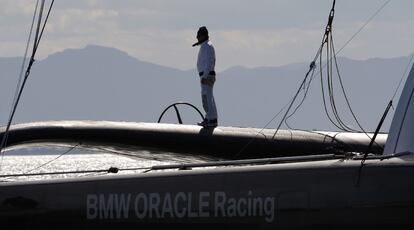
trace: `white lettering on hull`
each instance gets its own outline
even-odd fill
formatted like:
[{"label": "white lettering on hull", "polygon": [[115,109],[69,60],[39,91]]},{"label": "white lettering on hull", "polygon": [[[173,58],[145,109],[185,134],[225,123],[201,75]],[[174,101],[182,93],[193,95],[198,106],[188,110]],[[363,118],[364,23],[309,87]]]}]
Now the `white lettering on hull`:
[{"label": "white lettering on hull", "polygon": [[136,194],[126,193],[88,194],[86,198],[86,215],[87,219],[126,219],[133,216],[138,219],[186,218],[221,218],[254,217],[264,217],[265,222],[272,223],[275,219],[275,197],[253,196],[253,191],[248,191],[245,196],[237,197],[232,197],[223,191],[208,192],[204,191],[203,192],[153,193],[140,193]]}]

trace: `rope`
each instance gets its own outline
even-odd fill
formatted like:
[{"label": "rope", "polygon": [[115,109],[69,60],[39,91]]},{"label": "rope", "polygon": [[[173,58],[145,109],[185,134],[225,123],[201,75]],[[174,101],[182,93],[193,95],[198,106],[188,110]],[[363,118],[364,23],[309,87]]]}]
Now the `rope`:
[{"label": "rope", "polygon": [[294,129],[288,124],[288,121],[298,110],[301,107],[305,100],[308,94],[309,89],[312,81],[314,77],[315,69],[316,68],[313,68],[311,76],[305,90],[305,85],[304,88],[304,94],[302,99],[291,114],[286,117],[285,121],[284,121],[286,126],[290,129]]},{"label": "rope", "polygon": [[[36,17],[39,0],[37,0],[34,13],[32,19],[31,25],[30,27],[28,39],[27,39],[25,51],[23,57],[24,57],[22,63],[21,68],[19,74],[18,82],[15,90],[15,94],[13,99],[13,103],[12,106],[15,103],[18,93],[23,77],[24,67],[26,66],[26,62],[28,50],[30,43],[31,37],[33,30],[34,22]],[[12,110],[12,107],[9,109]]]},{"label": "rope", "polygon": [[350,37],[338,51],[336,54],[338,54],[354,39],[369,23],[382,11],[391,0],[386,0],[381,6],[359,29]]},{"label": "rope", "polygon": [[[375,18],[385,7],[391,0],[387,0],[382,4],[378,10],[376,10],[374,14],[369,17],[369,19],[351,36],[337,52],[334,51],[333,43],[332,42],[332,46],[334,54],[335,64],[337,68],[339,78],[341,86],[342,87],[344,93],[344,88],[342,82],[342,80],[340,76],[338,67],[336,57],[356,36]],[[352,115],[358,124],[358,125],[364,133],[366,133],[363,129],[362,127],[357,120],[355,115],[351,108],[350,110],[352,114]],[[329,60],[323,67],[321,66],[319,71],[321,72],[330,62],[331,64],[331,58],[327,57],[327,60]],[[349,108],[350,108],[350,103],[345,93],[344,95],[346,100]],[[325,34],[326,35],[328,31],[331,32],[331,27],[327,26]],[[331,24],[331,13],[330,15],[329,21]],[[339,125],[334,125],[338,128],[343,129],[337,126]],[[329,116],[329,118],[332,123],[332,120]],[[327,38],[326,38],[325,42],[329,39]]]},{"label": "rope", "polygon": [[47,165],[55,161],[61,157],[67,154],[73,150],[81,144],[77,144],[71,147],[66,151],[59,155],[55,158],[44,163],[32,169],[25,172],[24,174],[26,174],[39,169],[42,168]]},{"label": "rope", "polygon": [[[334,0],[333,3],[332,8],[329,15],[328,24],[325,30],[325,34],[322,40],[322,44],[319,48],[314,58],[309,67],[309,69],[305,76],[305,77],[296,93],[292,98],[270,121],[241,149],[237,155],[240,155],[257,137],[281,112],[285,109],[288,104],[289,106],[277,128],[275,132],[272,137],[272,141],[273,140],[281,126],[284,121],[289,128],[286,120],[292,116],[299,108],[302,104],[305,99],[307,94],[314,75],[315,63],[322,51],[326,36],[326,32],[330,30],[331,25],[334,15],[334,10],[336,1]],[[293,114],[288,114],[295,101],[301,90],[303,86],[304,92],[304,96],[298,106],[294,110]],[[312,73],[307,88],[306,86],[307,78],[312,71]]]},{"label": "rope", "polygon": [[[45,26],[47,22],[54,2],[54,0],[51,3],[48,12],[47,17],[45,18],[41,32],[39,33],[42,20],[42,17],[45,0],[42,0],[42,1],[39,13],[37,26],[32,53],[28,67],[27,67],[25,75],[22,83],[13,106],[12,109],[7,125],[6,129],[3,136],[2,141],[0,145],[0,154],[1,152],[3,157],[3,155],[2,151],[6,145],[9,133],[10,127],[16,111],[19,102],[24,88],[28,78],[29,77],[32,66],[35,60],[34,58],[39,44],[41,40]],[[0,172],[2,164],[1,166],[2,160],[0,163]]]},{"label": "rope", "polygon": [[356,186],[359,186],[360,182],[362,169],[367,158],[369,153],[372,146],[375,141],[375,139],[380,130],[381,127],[389,111],[392,106],[392,99],[387,106],[387,107],[384,113],[383,114],[381,119],[376,129],[373,137],[361,161],[360,166],[358,170],[358,174],[356,184]]},{"label": "rope", "polygon": [[[330,122],[336,127],[341,130],[349,132],[349,131],[358,132],[359,131],[349,127],[342,120],[337,109],[335,99],[334,92],[332,75],[333,65],[332,59],[334,59],[336,70],[338,76],[341,89],[348,107],[352,116],[361,130],[371,139],[360,123],[355,114],[351,106],[347,95],[345,91],[339,69],[337,60],[336,55],[342,51],[368,24],[390,1],[390,0],[384,3],[364,24],[357,32],[352,35],[350,39],[344,44],[338,52],[335,51],[332,34],[332,25],[334,13],[335,0],[329,16],[328,23],[325,29],[325,33],[323,38],[321,48],[326,42],[327,48],[327,62],[322,68],[322,58],[320,55],[320,67],[319,71],[321,75],[321,81],[322,95],[324,106],[325,112]],[[330,116],[326,106],[325,94],[323,84],[322,71],[326,66],[328,67],[327,72],[328,77],[327,82],[328,96],[332,111],[333,117]],[[289,116],[289,118],[296,112],[297,107],[294,112]],[[285,122],[290,129],[290,127],[285,120]],[[302,105],[303,101],[302,102],[298,105]]]},{"label": "rope", "polygon": [[276,117],[278,117],[281,112],[288,106],[293,99],[293,97],[289,102],[282,107],[283,108],[279,110],[279,112],[274,115],[266,124],[261,130],[257,132],[255,136],[250,139],[249,142],[244,145],[236,155],[237,156],[239,156],[252,142],[256,139],[259,134],[262,134],[262,131],[270,125]]},{"label": "rope", "polygon": [[[385,7],[391,0],[388,0],[382,5],[381,6],[359,29],[351,36],[335,54],[336,55],[338,55],[353,39],[369,24]],[[327,66],[326,62],[320,69],[318,73],[317,74],[319,74],[319,72]]]},{"label": "rope", "polygon": [[[333,60],[336,60],[336,56],[334,50],[334,44],[332,35],[332,31],[329,35],[329,42],[326,44],[328,45],[327,50],[327,61],[328,65],[327,72],[328,90],[329,98],[331,106],[332,113],[334,114],[336,122],[337,122],[343,131],[348,132],[360,132],[357,130],[353,129],[347,125],[343,121],[339,114],[336,104],[335,100],[333,82]],[[336,63],[335,68],[336,66],[336,71],[338,74],[338,78],[340,77],[338,65]],[[341,85],[344,94],[346,99],[347,99],[345,91],[343,85]],[[349,104],[349,108],[352,113],[353,113],[351,106]],[[357,119],[355,118],[358,124],[359,123]],[[342,83],[342,80],[340,80],[340,83]],[[322,78],[322,74],[321,77]],[[321,80],[322,83],[322,79]]]},{"label": "rope", "polygon": [[35,46],[36,50],[34,51],[37,51],[37,49],[40,43],[41,39],[42,38],[45,27],[50,15],[50,13],[54,3],[54,0],[52,0],[52,1],[49,7],[47,15],[42,28],[40,35],[38,41],[37,39],[36,48]]},{"label": "rope", "polygon": [[312,161],[341,158],[341,156],[333,154],[322,154],[320,155],[301,156],[281,157],[274,158],[252,159],[237,160],[225,161],[207,162],[199,163],[177,164],[161,165],[157,165],[149,167],[123,168],[111,167],[108,169],[86,170],[70,171],[47,172],[39,173],[18,174],[0,175],[0,178],[28,176],[60,175],[61,174],[74,174],[97,173],[117,173],[120,171],[130,171],[145,170],[143,173],[156,170],[183,169],[224,166],[243,165],[266,164],[272,164],[292,162],[299,162]]},{"label": "rope", "polygon": [[300,92],[302,88],[305,84],[310,72],[315,68],[315,62],[312,62],[308,71],[305,76],[305,77],[296,93],[293,98],[289,106],[282,119],[277,127],[277,128],[272,137],[272,140],[274,140],[274,138],[276,135],[282,124],[286,118],[296,99]]},{"label": "rope", "polygon": [[[26,66],[26,62],[28,50],[30,43],[31,38],[33,30],[33,28],[37,12],[39,0],[36,1],[35,10],[32,18],[31,27],[30,25],[29,35],[26,44],[25,52],[24,52],[22,64],[20,69],[19,76],[15,91],[15,96],[14,94],[12,105],[10,109],[10,112],[9,117],[11,117],[12,116],[13,106],[16,102],[19,90],[20,86],[21,88],[21,83],[23,79],[23,75],[24,67]],[[4,154],[3,151],[1,151],[2,148],[0,148],[1,160],[0,161],[0,170],[3,163]],[[6,135],[4,142],[7,143],[7,137]]]},{"label": "rope", "polygon": [[288,108],[279,124],[276,129],[272,137],[272,141],[274,138],[279,130],[281,126],[286,119],[295,101],[301,90],[305,85],[308,77],[310,73],[315,67],[315,63],[317,59],[321,57],[321,52],[322,54],[323,47],[327,40],[327,36],[329,33],[331,29],[333,19],[335,10],[334,11],[336,1],[334,0],[333,3],[329,16],[327,25],[325,29],[325,33],[322,39],[322,43],[309,67],[309,69],[305,76],[305,77],[296,93],[293,98]]},{"label": "rope", "polygon": [[[117,173],[118,171],[125,170],[133,170],[133,168],[127,169],[119,169],[115,167],[111,167],[108,169],[88,170],[67,171],[48,172],[30,173],[14,174],[10,174],[0,175],[0,178],[14,177],[31,176],[37,176],[54,175],[73,174],[95,173],[105,172],[106,173]],[[135,170],[141,170],[148,169],[148,167],[144,167],[140,168],[135,168]]]},{"label": "rope", "polygon": [[[340,130],[345,131],[344,128],[334,122],[329,113],[327,108],[325,96],[325,93],[323,81],[323,75],[321,70],[320,73],[320,79],[322,95],[323,102],[325,113],[327,116],[330,122],[336,127]],[[320,71],[322,68],[322,55],[320,58],[319,64],[320,62]]]},{"label": "rope", "polygon": [[[330,116],[326,107],[325,96],[323,86],[322,71],[320,72],[321,76],[321,84],[324,103],[325,112],[332,124],[333,124],[338,128],[346,132],[363,132],[369,139],[373,140],[368,134],[362,126],[358,119],[353,110],[345,89],[339,69],[339,67],[335,50],[332,33],[332,29],[327,39],[327,62],[325,66],[327,66],[327,76],[328,94],[332,112],[335,119],[335,123]],[[352,128],[345,124],[340,116],[336,105],[334,93],[333,82],[333,67],[335,67],[338,76],[339,82],[340,87],[348,108],[354,120],[358,126],[362,130],[360,131]],[[374,142],[378,147],[382,148],[378,143],[374,141]],[[320,56],[320,65],[322,61]],[[319,67],[322,68],[322,66]]]},{"label": "rope", "polygon": [[[335,59],[335,63],[338,73],[339,69],[337,64],[336,55],[338,55],[356,36],[375,18],[385,7],[391,0],[386,0],[380,7],[359,29],[353,34],[337,52],[334,51],[333,43],[332,41],[333,54],[333,58]],[[359,131],[349,128],[341,127],[341,125],[335,124],[332,119],[329,115],[326,108],[325,98],[323,96],[324,102],[325,111],[328,116],[328,117],[332,124],[341,130],[346,131]],[[328,24],[325,30],[325,35],[323,41],[323,43],[328,41],[328,37],[326,37],[328,32],[332,32],[329,23],[333,23],[332,22],[333,17],[332,10],[330,15]],[[351,107],[348,99],[346,95],[345,93],[345,100],[346,100],[351,112],[358,125],[365,134],[370,138],[366,131],[363,129],[356,117]],[[327,63],[325,63],[322,68],[321,62],[321,58],[320,61],[320,67],[319,72],[323,72],[321,71],[327,66],[333,62],[331,62],[332,57],[327,57]],[[339,73],[338,74],[338,75],[343,92],[345,92],[342,82],[342,80]],[[340,124],[344,125],[343,122],[339,121]]]}]

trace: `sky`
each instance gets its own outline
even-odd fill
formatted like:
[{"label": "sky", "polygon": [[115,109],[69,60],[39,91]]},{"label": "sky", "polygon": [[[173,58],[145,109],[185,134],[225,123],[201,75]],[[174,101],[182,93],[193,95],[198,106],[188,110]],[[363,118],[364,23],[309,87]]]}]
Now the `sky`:
[{"label": "sky", "polygon": [[[257,67],[262,66],[280,66],[297,62],[310,62],[318,49],[332,4],[332,0],[211,0],[207,1],[193,0],[58,0],[54,5],[44,36],[37,55],[42,59],[51,54],[70,48],[81,48],[91,44],[117,48],[141,60],[184,70],[195,68],[198,49],[192,47],[198,27],[205,26],[209,29],[211,40],[215,46],[217,59],[216,68],[219,71],[235,66]],[[410,55],[414,50],[414,13],[414,0],[391,0],[389,4],[372,20],[358,36],[341,51],[340,56],[356,59],[365,59],[375,57],[385,58]],[[23,55],[36,0],[0,0],[0,57],[10,57]],[[333,27],[334,39],[337,49],[341,48],[345,43],[375,12],[387,0],[337,0]]]}]

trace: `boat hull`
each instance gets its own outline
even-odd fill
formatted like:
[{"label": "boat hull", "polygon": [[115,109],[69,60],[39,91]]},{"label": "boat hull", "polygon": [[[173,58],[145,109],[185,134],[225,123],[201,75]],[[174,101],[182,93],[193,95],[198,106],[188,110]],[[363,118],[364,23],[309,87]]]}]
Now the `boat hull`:
[{"label": "boat hull", "polygon": [[[59,143],[75,143],[89,145],[105,145],[113,147],[136,149],[151,149],[155,152],[160,151],[174,152],[185,154],[213,156],[224,159],[246,159],[306,155],[311,155],[331,153],[362,152],[367,151],[370,141],[366,134],[358,133],[327,132],[294,130],[279,130],[274,137],[276,130],[266,129],[227,127],[205,128],[193,125],[161,124],[153,123],[116,122],[102,121],[48,121],[14,125],[11,127],[7,143],[8,146],[20,145],[26,143],[54,142]],[[379,134],[375,143],[369,151],[376,154],[381,154],[387,136],[386,134]],[[0,138],[4,135],[2,131]]]},{"label": "boat hull", "polygon": [[412,216],[414,209],[414,183],[405,176],[414,174],[414,168],[411,159],[392,158],[384,160],[368,160],[360,172],[360,160],[335,160],[267,165],[158,172],[153,172],[130,175],[121,175],[48,181],[4,183],[0,185],[0,221],[3,226],[18,227],[20,223],[26,226],[45,225],[50,226],[63,225],[89,228],[99,226],[103,228],[116,226],[126,228],[137,228],[141,226],[162,227],[196,227],[217,228],[221,227],[243,229],[260,228],[267,229],[275,227],[301,229],[314,228],[318,229],[357,225],[394,226],[410,225],[414,224]]}]

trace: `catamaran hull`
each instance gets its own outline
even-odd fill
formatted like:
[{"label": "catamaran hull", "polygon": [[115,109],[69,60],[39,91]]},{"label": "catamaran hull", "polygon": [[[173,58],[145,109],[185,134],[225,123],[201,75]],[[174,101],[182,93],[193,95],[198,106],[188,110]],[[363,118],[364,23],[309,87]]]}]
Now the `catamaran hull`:
[{"label": "catamaran hull", "polygon": [[57,226],[61,228],[86,227],[112,228],[113,226],[137,229],[142,226],[161,227],[178,227],[235,228],[240,229],[263,228],[323,228],[330,229],[341,226],[366,225],[393,227],[414,224],[412,216],[414,212],[414,182],[405,176],[414,174],[414,166],[410,161],[395,158],[386,160],[369,160],[359,173],[360,161],[352,160],[347,161],[335,160],[255,166],[159,172],[152,172],[136,175],[121,175],[92,178],[0,184],[0,225],[13,228],[21,226]]},{"label": "catamaran hull", "polygon": [[[6,146],[20,145],[26,143],[35,143],[48,142],[67,143],[83,145],[104,145],[115,147],[134,149],[152,149],[156,151],[178,152],[182,154],[203,155],[217,157],[224,159],[238,159],[261,158],[289,156],[310,155],[330,153],[363,152],[367,151],[370,140],[365,133],[350,133],[292,130],[280,130],[275,134],[276,130],[270,129],[241,128],[231,127],[203,128],[199,126],[170,124],[124,122],[94,121],[48,121],[14,125],[11,127]],[[379,134],[374,145],[370,148],[370,152],[380,154],[387,138],[387,134]],[[1,131],[0,138],[4,135]]]}]

